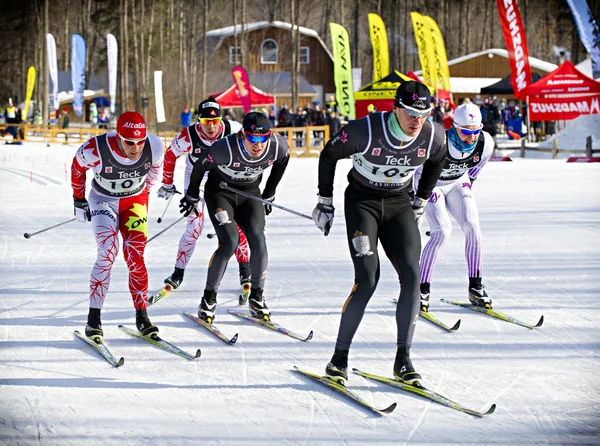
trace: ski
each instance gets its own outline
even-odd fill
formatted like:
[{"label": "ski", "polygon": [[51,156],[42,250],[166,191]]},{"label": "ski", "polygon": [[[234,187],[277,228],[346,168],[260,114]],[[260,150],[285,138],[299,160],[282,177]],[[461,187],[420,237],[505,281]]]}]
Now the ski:
[{"label": "ski", "polygon": [[95,341],[89,338],[77,330],[75,330],[74,333],[75,335],[86,343],[95,348],[110,364],[115,367],[121,367],[124,363],[124,358],[122,357],[118,360],[116,359],[102,340]]},{"label": "ski", "polygon": [[353,368],[354,373],[365,378],[383,383],[396,388],[410,392],[437,403],[465,413],[479,417],[491,414],[496,410],[496,404],[492,404],[486,412],[481,412],[469,409],[439,394],[420,385],[411,385],[386,377],[372,374]]},{"label": "ski", "polygon": [[223,341],[228,344],[231,345],[235,344],[238,338],[237,332],[232,338],[229,338],[222,333],[214,324],[210,324],[196,316],[187,312],[184,312],[184,316],[185,315],[199,325],[205,328],[210,332]]},{"label": "ski", "polygon": [[356,393],[350,390],[343,385],[328,376],[315,374],[301,369],[294,365],[294,370],[332,389],[358,403],[364,407],[378,414],[389,414],[397,407],[397,403],[392,403],[389,407],[382,409],[377,408],[366,401]]},{"label": "ski", "polygon": [[307,337],[303,337],[291,331],[276,323],[269,320],[265,320],[256,318],[251,316],[250,314],[238,312],[233,310],[228,310],[229,313],[235,316],[257,324],[262,326],[273,330],[288,336],[295,339],[305,342],[311,340],[313,336],[313,331],[311,330]]},{"label": "ski", "polygon": [[199,358],[201,355],[201,351],[199,348],[196,352],[194,356],[182,350],[176,346],[162,339],[155,333],[148,336],[144,336],[139,332],[126,327],[122,325],[119,325],[118,328],[122,331],[130,335],[144,340],[155,346],[172,353],[176,355],[189,360],[193,360]]},{"label": "ski", "polygon": [[[423,311],[421,308],[420,312],[420,316],[438,326],[450,332],[456,331],[460,327],[461,321],[460,319],[451,327],[447,325],[440,320],[438,318],[428,311]],[[398,300],[393,298],[392,302],[397,304]]]},{"label": "ski", "polygon": [[165,284],[163,288],[160,291],[153,295],[148,298],[148,306],[150,306],[156,303],[165,297],[169,294],[174,290],[171,284]]},{"label": "ski", "polygon": [[489,308],[475,306],[468,302],[454,301],[447,300],[442,298],[441,301],[450,304],[470,309],[477,312],[502,320],[508,322],[528,328],[533,329],[542,326],[544,320],[544,316],[542,315],[536,325],[534,325],[523,322],[513,317],[499,311]]}]

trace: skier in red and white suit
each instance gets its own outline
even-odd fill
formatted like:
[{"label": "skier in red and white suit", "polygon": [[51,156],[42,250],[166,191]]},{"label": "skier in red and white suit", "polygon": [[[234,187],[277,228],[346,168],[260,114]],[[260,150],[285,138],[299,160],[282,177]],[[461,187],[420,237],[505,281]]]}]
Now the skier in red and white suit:
[{"label": "skier in red and white suit", "polygon": [[[190,177],[194,164],[202,152],[212,145],[216,141],[224,137],[237,132],[242,128],[241,124],[228,120],[222,120],[221,108],[212,95],[197,106],[198,122],[182,130],[172,142],[165,155],[162,187],[158,191],[158,197],[169,199],[177,192],[173,182],[174,172],[177,158],[187,153],[184,183],[184,193],[188,189]],[[188,216],[185,230],[179,242],[174,271],[164,282],[175,289],[179,287],[183,280],[185,270],[195,249],[197,241],[202,232],[204,224],[204,199],[197,206],[198,214],[193,212]],[[239,263],[240,283],[243,288],[242,293],[246,299],[250,289],[249,249],[247,240],[244,234],[238,226],[240,241],[235,253],[236,258]]]},{"label": "skier in red and white suit", "polygon": [[[163,162],[164,145],[157,135],[147,134],[144,118],[138,112],[128,111],[119,116],[116,132],[110,132],[91,138],[78,149],[71,166],[73,195],[76,219],[81,222],[91,221],[97,244],[97,258],[92,270],[90,280],[90,305],[86,335],[91,338],[102,338],[103,334],[100,318],[100,312],[109,287],[111,270],[119,250],[119,232],[123,239],[123,254],[129,270],[129,287],[136,312],[136,326],[142,334],[149,335],[158,331],[148,318],[146,309],[148,300],[148,276],[144,258],[144,252],[147,240],[148,200],[149,191],[158,178]],[[86,173],[91,168],[94,176],[88,202],[85,197]]]}]

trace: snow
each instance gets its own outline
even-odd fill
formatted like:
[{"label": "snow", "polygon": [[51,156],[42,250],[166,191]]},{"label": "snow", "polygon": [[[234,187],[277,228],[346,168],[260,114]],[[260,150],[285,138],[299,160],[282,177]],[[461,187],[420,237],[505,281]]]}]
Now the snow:
[{"label": "snow", "polygon": [[[512,163],[488,163],[475,185],[485,245],[484,281],[497,309],[533,324],[544,314],[544,326],[531,330],[440,302],[438,298],[465,299],[467,284],[464,239],[456,223],[433,278],[431,311],[449,325],[461,318],[461,329],[449,334],[426,321],[419,321],[411,351],[413,362],[428,387],[470,408],[481,411],[496,402],[496,412],[482,420],[354,375],[348,385],[378,407],[399,403],[392,415],[378,416],[292,371],[294,365],[321,373],[333,351],[342,306],[351,288],[353,276],[343,221],[343,193],[349,161],[339,162],[334,201],[338,212],[330,235],[326,238],[308,221],[276,209],[268,218],[269,270],[265,295],[277,321],[298,333],[316,332],[312,341],[304,343],[228,315],[226,309],[237,308],[237,268],[233,260],[222,284],[216,321],[226,335],[240,334],[236,345],[228,346],[182,315],[183,311],[195,312],[203,289],[208,261],[217,243],[202,236],[181,288],[148,310],[152,321],[159,326],[162,336],[189,352],[202,348],[201,359],[187,361],[120,332],[118,324],[134,327],[134,312],[127,286],[127,270],[121,255],[114,265],[110,290],[102,313],[106,341],[116,356],[125,356],[125,364],[116,370],[72,333],[85,327],[88,305],[88,278],[96,254],[91,228],[76,221],[25,240],[23,236],[73,217],[69,170],[76,146],[27,143],[21,146],[0,145],[1,248],[0,253],[0,443],[8,445],[52,444],[69,445],[310,445],[597,444],[600,427],[599,339],[600,319],[600,237],[600,190],[597,164],[567,164],[563,160],[521,159]],[[349,366],[390,376],[395,352],[395,309],[390,300],[398,295],[398,280],[383,253],[381,280],[355,337]],[[276,202],[309,215],[316,202],[317,159],[293,159],[278,191]],[[177,244],[184,227],[180,224],[148,244],[146,254],[151,290],[158,290],[164,278],[172,272]],[[177,207],[173,202],[160,226],[156,221],[166,205],[153,194],[150,203],[150,236],[178,218]],[[182,185],[182,161],[177,165],[176,184]],[[207,220],[204,234],[213,232]]]},{"label": "snow", "polygon": [[550,138],[538,144],[540,148],[552,148],[552,139],[558,139],[558,149],[585,150],[587,137],[592,135],[592,146],[594,150],[600,150],[600,114],[593,114],[591,115],[582,115],[570,121],[567,121],[566,127]]}]

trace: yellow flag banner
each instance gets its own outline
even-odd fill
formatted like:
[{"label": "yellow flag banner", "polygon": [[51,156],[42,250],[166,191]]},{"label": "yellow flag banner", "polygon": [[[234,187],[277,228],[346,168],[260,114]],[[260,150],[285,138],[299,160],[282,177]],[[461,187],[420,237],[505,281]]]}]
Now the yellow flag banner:
[{"label": "yellow flag banner", "polygon": [[27,79],[27,84],[25,104],[24,108],[22,111],[22,121],[26,121],[28,115],[28,111],[32,96],[36,79],[36,70],[34,66],[30,66],[28,70]]},{"label": "yellow flag banner", "polygon": [[380,16],[374,13],[368,13],[368,19],[370,32],[370,36],[373,50],[373,64],[374,68],[373,75],[373,82],[374,82],[386,76],[390,73],[389,64],[389,52],[386,28]]},{"label": "yellow flag banner", "polygon": [[435,20],[427,16],[423,16],[428,26],[432,40],[432,44],[437,82],[436,88],[450,91],[450,75],[448,65],[447,55],[443,38],[440,30]]},{"label": "yellow flag banner", "polygon": [[415,12],[411,12],[411,18],[412,22],[421,65],[423,73],[423,80],[425,84],[435,87],[437,86],[437,79],[435,65],[435,57],[433,47],[433,40],[431,36],[430,28],[423,15]]},{"label": "yellow flag banner", "polygon": [[336,99],[342,115],[355,120],[355,110],[351,60],[349,40],[347,30],[341,25],[331,22],[330,27],[334,60],[334,78],[336,89]]}]

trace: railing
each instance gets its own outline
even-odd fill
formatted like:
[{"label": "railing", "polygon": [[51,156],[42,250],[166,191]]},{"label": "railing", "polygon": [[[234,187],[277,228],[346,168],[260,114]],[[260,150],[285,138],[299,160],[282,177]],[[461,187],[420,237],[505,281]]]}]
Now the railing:
[{"label": "railing", "polygon": [[585,156],[590,158],[593,157],[594,153],[600,153],[600,149],[592,149],[592,136],[588,136],[586,139],[586,145],[585,149],[559,149],[559,141],[557,137],[552,140],[552,148],[527,147],[525,138],[521,139],[520,155],[521,159],[525,157],[525,150],[533,150],[539,152],[552,153],[552,159],[557,159],[558,154],[559,152],[576,153],[585,153]]},{"label": "railing", "polygon": [[[5,138],[6,142],[35,141],[44,141],[48,143],[83,143],[93,137],[111,131],[103,128],[81,127],[75,127],[64,129],[54,126],[47,127],[28,123],[22,124],[0,124],[0,130],[4,132],[8,126],[17,128],[17,137],[10,140]],[[329,126],[309,126],[305,127],[296,127],[274,128],[274,132],[287,138],[291,155],[297,157],[318,157],[325,144],[329,140],[330,134]],[[153,132],[162,139],[166,149],[179,132],[173,131]]]}]

